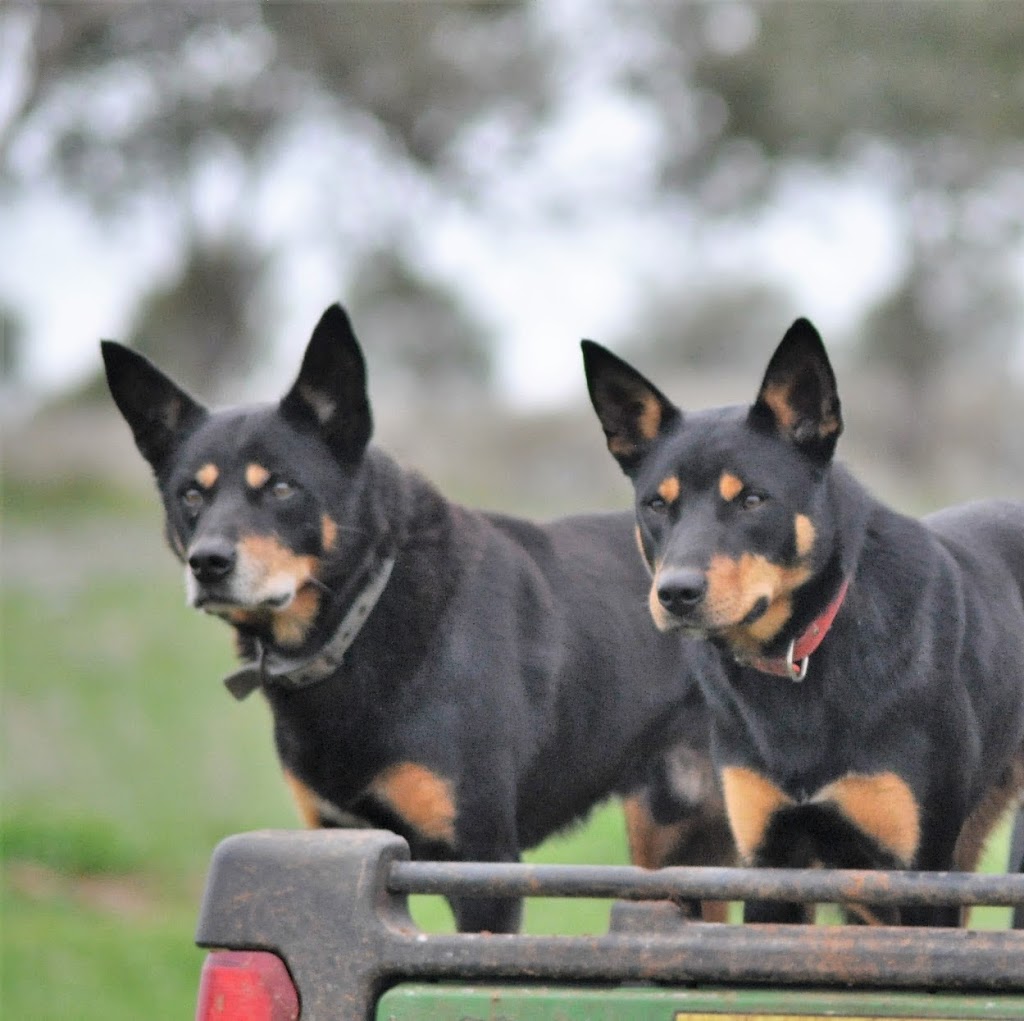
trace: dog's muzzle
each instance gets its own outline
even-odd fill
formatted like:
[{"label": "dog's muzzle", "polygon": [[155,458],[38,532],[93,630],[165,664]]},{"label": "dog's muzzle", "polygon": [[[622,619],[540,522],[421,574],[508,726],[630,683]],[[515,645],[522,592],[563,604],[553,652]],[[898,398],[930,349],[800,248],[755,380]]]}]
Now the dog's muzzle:
[{"label": "dog's muzzle", "polygon": [[705,573],[698,568],[680,567],[660,571],[655,584],[657,598],[663,609],[681,622],[687,623],[699,609],[707,593],[707,579]]}]

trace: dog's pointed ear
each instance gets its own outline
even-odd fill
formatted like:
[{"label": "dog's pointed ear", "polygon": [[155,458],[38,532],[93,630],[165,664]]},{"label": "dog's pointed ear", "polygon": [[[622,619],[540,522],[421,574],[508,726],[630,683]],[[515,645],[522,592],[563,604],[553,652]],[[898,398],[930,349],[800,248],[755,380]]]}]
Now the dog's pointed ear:
[{"label": "dog's pointed ear", "polygon": [[682,419],[681,412],[652,384],[628,364],[594,341],[584,340],[581,345],[590,398],[606,437],[609,450],[628,476],[636,469],[657,437]]},{"label": "dog's pointed ear", "polygon": [[831,459],[843,427],[840,402],[835,377],[820,336],[814,326],[806,319],[800,318],[793,323],[771,358],[757,398],[750,411],[749,422],[758,429],[778,431],[814,461],[824,465]]},{"label": "dog's pointed ear", "polygon": [[101,341],[101,350],[109,389],[118,408],[131,428],[137,447],[159,477],[162,473],[169,457],[179,445],[207,416],[207,410],[142,355],[114,341]]},{"label": "dog's pointed ear", "polygon": [[367,393],[365,361],[348,316],[339,304],[333,304],[325,311],[313,331],[296,381],[280,403],[281,413],[299,427],[318,431],[342,461],[355,462],[361,457],[372,433],[372,417]]}]

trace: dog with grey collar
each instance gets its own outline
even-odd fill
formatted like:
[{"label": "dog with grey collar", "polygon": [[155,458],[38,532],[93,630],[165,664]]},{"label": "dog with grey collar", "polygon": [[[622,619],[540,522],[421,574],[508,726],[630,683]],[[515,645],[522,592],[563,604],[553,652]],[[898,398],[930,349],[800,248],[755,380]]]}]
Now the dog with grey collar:
[{"label": "dog with grey collar", "polygon": [[[372,428],[363,356],[344,310],[332,305],[315,328],[295,383],[279,403],[210,412],[139,354],[109,341],[102,348],[110,389],[156,479],[165,506],[168,543],[184,564],[189,603],[231,624],[244,664],[226,683],[238,698],[260,689],[272,711],[277,752],[302,818],[311,826],[349,824],[354,819],[404,835],[415,858],[504,862],[579,819],[610,794],[629,794],[630,839],[636,862],[650,866],[671,862],[726,864],[733,854],[721,800],[713,783],[687,799],[667,780],[683,761],[699,772],[707,763],[707,720],[695,676],[718,665],[702,644],[656,633],[645,611],[646,573],[636,555],[630,515],[596,513],[543,524],[459,507],[369,442]],[[514,931],[521,907],[513,898],[465,898],[451,903],[460,930]]]}]

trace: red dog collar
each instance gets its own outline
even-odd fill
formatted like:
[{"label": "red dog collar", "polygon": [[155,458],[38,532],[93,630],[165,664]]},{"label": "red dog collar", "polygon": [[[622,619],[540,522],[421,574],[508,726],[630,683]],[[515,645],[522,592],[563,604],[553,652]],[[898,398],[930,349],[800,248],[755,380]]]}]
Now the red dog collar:
[{"label": "red dog collar", "polygon": [[806,675],[811,654],[818,648],[832,624],[845,598],[849,585],[848,578],[843,583],[831,603],[808,627],[802,635],[790,642],[785,656],[771,658],[757,657],[748,664],[759,671],[777,676],[786,677],[795,682],[802,681]]}]

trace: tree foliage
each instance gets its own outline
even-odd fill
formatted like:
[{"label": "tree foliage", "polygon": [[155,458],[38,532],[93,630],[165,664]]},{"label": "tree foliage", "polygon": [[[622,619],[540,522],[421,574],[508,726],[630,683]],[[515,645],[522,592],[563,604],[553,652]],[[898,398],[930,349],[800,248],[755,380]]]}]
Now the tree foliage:
[{"label": "tree foliage", "polygon": [[[917,386],[945,364],[967,330],[995,357],[1004,357],[1022,313],[1006,273],[1006,254],[1024,235],[1024,5],[1015,0],[920,2],[913,0],[849,0],[639,4],[616,0],[581,7],[506,3],[268,4],[124,4],[116,0],[83,3],[8,3],[0,14],[0,38],[24,38],[21,85],[0,129],[0,193],[12,198],[48,180],[107,216],[125,219],[151,199],[176,210],[186,272],[177,294],[187,303],[196,267],[231,244],[241,248],[224,283],[244,291],[270,286],[266,267],[285,235],[269,240],[251,213],[286,152],[300,175],[325,151],[337,170],[318,199],[328,240],[354,264],[374,259],[362,276],[363,293],[382,303],[433,302],[434,343],[452,337],[451,358],[466,358],[473,379],[486,361],[481,339],[470,343],[458,297],[416,267],[402,236],[422,227],[422,193],[442,202],[486,205],[506,179],[534,159],[580,81],[569,71],[590,62],[588,74],[656,122],[661,132],[651,193],[635,199],[654,208],[688,207],[705,226],[756,214],[778,200],[780,182],[803,166],[834,177],[857,174],[886,195],[902,250],[902,270],[869,320],[873,338],[865,349]],[[204,174],[217,162],[233,169],[233,201],[213,219],[196,214]],[[337,207],[359,208],[376,192],[388,194],[388,213],[357,231],[336,223]],[[421,359],[400,344],[395,355],[420,372],[447,362]],[[251,335],[239,325],[217,334],[243,347]],[[145,312],[172,317],[168,293]],[[572,182],[566,182],[562,209],[573,208]],[[753,279],[747,297],[764,285]]]}]

